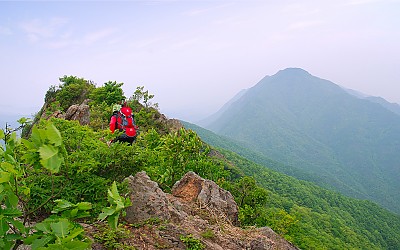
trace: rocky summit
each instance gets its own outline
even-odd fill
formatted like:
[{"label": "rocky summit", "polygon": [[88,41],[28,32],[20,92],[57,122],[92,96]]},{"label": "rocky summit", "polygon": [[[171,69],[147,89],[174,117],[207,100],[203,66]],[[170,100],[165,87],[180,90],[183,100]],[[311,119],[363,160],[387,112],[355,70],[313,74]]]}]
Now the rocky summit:
[{"label": "rocky summit", "polygon": [[[159,188],[157,183],[151,180],[146,173],[142,171],[133,176],[127,178],[132,206],[127,209],[125,219],[129,237],[125,240],[125,244],[129,244],[137,249],[188,249],[184,239],[193,239],[204,249],[223,250],[230,249],[234,250],[243,249],[299,249],[279,236],[271,229],[266,227],[260,228],[248,228],[244,229],[237,226],[238,222],[238,206],[229,192],[221,188],[214,182],[202,178],[193,172],[189,172],[173,186],[172,194],[165,193]],[[100,245],[94,244],[93,249],[107,249]]]}]

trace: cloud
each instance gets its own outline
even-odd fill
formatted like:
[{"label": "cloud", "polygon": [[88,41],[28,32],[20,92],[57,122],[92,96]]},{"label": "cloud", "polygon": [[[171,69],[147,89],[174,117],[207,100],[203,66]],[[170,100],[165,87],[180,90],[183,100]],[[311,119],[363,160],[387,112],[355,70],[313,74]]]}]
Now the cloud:
[{"label": "cloud", "polygon": [[94,43],[101,41],[107,40],[111,40],[112,36],[116,33],[116,30],[111,28],[107,28],[93,32],[87,34],[83,37],[82,44],[88,45],[92,45]]},{"label": "cloud", "polygon": [[57,36],[62,29],[68,22],[68,20],[64,18],[52,18],[48,20],[33,19],[25,22],[22,22],[20,25],[21,29],[25,32],[27,36],[29,41],[33,42],[37,42]]},{"label": "cloud", "polygon": [[[49,49],[60,49],[72,46],[88,46],[100,41],[107,40],[111,41],[116,39],[112,37],[116,32],[116,30],[112,28],[104,28],[97,30],[84,33],[80,33],[76,31],[76,28],[68,26],[69,20],[65,18],[51,18],[47,20],[38,18],[23,22],[19,26],[25,34],[29,42],[40,44]],[[0,35],[2,30],[0,26]],[[5,28],[3,32],[7,32]]]}]

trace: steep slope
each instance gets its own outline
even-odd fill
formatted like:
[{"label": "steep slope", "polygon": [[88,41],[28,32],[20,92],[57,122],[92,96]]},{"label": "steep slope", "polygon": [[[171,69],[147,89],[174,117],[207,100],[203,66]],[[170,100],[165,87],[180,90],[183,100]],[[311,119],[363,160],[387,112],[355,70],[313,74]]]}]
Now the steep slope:
[{"label": "steep slope", "polygon": [[362,99],[368,100],[374,103],[377,103],[381,105],[385,108],[399,115],[400,115],[400,105],[396,103],[392,103],[385,100],[384,98],[380,97],[373,96],[369,96],[360,92],[353,90],[344,88],[344,90],[350,94]]},{"label": "steep slope", "polygon": [[184,121],[180,121],[186,129],[190,129],[194,131],[200,136],[203,141],[212,146],[218,148],[222,148],[236,153],[241,156],[246,158],[256,163],[266,166],[270,169],[282,172],[288,175],[297,177],[301,176],[301,179],[313,180],[318,183],[317,176],[311,174],[305,170],[287,165],[281,163],[271,159],[262,154],[242,145],[240,142],[228,137],[224,136],[218,135],[211,131],[191,123]]},{"label": "steep slope", "polygon": [[315,77],[301,69],[291,68],[283,70],[272,76],[264,78],[230,106],[218,119],[210,124],[207,128],[219,134],[233,138],[250,148],[275,160],[301,169],[317,177],[319,184],[331,186],[343,193],[356,197],[373,200],[394,211],[400,213],[400,174],[398,149],[400,145],[400,117],[378,104],[354,97],[332,82]]},{"label": "steep slope", "polygon": [[[272,170],[283,166],[252,151],[247,148],[237,146],[235,142],[228,138],[221,136],[190,123],[184,122],[185,127],[195,130],[203,140],[217,148],[220,153],[230,162],[238,167],[245,175],[254,177],[261,186],[271,192],[266,207],[283,208],[300,219],[297,226],[301,234],[301,238],[294,237],[293,243],[303,249],[351,249],[359,246],[363,249],[397,249],[399,244],[397,232],[400,228],[400,217],[369,201],[353,199],[332,191],[327,190],[309,182],[299,180]],[[357,242],[356,246],[331,244],[340,239],[341,244],[346,241],[349,245]],[[236,151],[247,159],[242,158],[229,150]],[[375,246],[369,245],[368,241],[374,242]],[[261,166],[250,161],[259,162]],[[357,239],[352,238],[357,234]]]},{"label": "steep slope", "polygon": [[230,106],[233,103],[237,100],[241,98],[246,92],[248,90],[244,89],[243,89],[230,100],[221,107],[217,112],[210,116],[202,120],[197,122],[200,125],[204,127],[208,126],[209,125],[218,119]]},{"label": "steep slope", "polygon": [[396,103],[391,103],[380,97],[369,96],[365,98],[365,99],[375,103],[377,103],[381,105],[387,109],[399,115],[400,115],[400,105]]}]

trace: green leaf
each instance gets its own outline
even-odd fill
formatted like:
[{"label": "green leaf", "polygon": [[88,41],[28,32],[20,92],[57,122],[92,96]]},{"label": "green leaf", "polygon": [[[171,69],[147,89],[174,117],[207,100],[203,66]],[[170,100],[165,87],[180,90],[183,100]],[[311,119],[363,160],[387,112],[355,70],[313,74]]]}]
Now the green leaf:
[{"label": "green leaf", "polygon": [[84,231],[82,228],[76,228],[70,232],[66,238],[62,239],[61,243],[67,243],[71,241],[75,238],[85,232]]},{"label": "green leaf", "polygon": [[18,239],[22,239],[22,236],[18,234],[14,233],[10,234],[7,234],[5,237],[6,240],[10,242],[10,241],[12,242]]},{"label": "green leaf", "polygon": [[1,169],[3,169],[5,171],[9,172],[13,174],[17,174],[18,173],[16,169],[15,170],[15,166],[7,162],[2,162],[1,165]]},{"label": "green leaf", "polygon": [[51,232],[50,223],[46,221],[40,223],[37,223],[35,226],[36,229],[43,232],[48,233],[50,233]]},{"label": "green leaf", "polygon": [[73,242],[69,242],[65,244],[65,246],[67,249],[78,250],[86,249],[90,249],[91,243],[79,241],[71,241]]},{"label": "green leaf", "polygon": [[37,239],[42,235],[36,234],[32,234],[34,235],[31,235],[25,238],[23,241],[25,245],[30,245]]},{"label": "green leaf", "polygon": [[77,204],[77,208],[80,210],[88,210],[92,209],[92,204],[89,202],[81,202]]},{"label": "green leaf", "polygon": [[11,174],[7,172],[0,172],[0,183],[8,183],[10,180]]},{"label": "green leaf", "polygon": [[41,141],[40,133],[37,127],[35,125],[32,130],[31,136],[30,139],[33,143],[35,146],[35,148],[39,148],[42,144],[42,139]]},{"label": "green leaf", "polygon": [[21,211],[18,209],[11,208],[7,208],[1,211],[3,215],[10,217],[18,217],[22,215],[22,211]]},{"label": "green leaf", "polygon": [[108,217],[107,220],[108,218],[108,222],[109,226],[113,229],[116,229],[118,224],[119,213],[115,214],[114,214]]},{"label": "green leaf", "polygon": [[21,221],[16,220],[12,220],[14,221],[11,221],[11,225],[12,224],[22,233],[23,233],[28,230]]},{"label": "green leaf", "polygon": [[26,149],[37,149],[36,145],[32,142],[28,140],[22,138],[21,140],[23,145],[26,147],[28,148]]},{"label": "green leaf", "polygon": [[44,145],[39,148],[40,157],[45,160],[50,158],[53,157],[58,154],[58,149],[50,145]]},{"label": "green leaf", "polygon": [[1,216],[0,217],[0,236],[2,236],[6,234],[9,229],[9,226],[5,218]]},{"label": "green leaf", "polygon": [[12,246],[11,242],[10,242],[3,238],[0,238],[0,249],[11,249],[12,247]]},{"label": "green leaf", "polygon": [[47,137],[51,143],[52,143],[56,146],[60,146],[62,142],[62,138],[60,133],[58,129],[51,123],[48,123],[46,133]]},{"label": "green leaf", "polygon": [[65,210],[71,207],[72,207],[76,206],[72,203],[66,200],[61,199],[58,199],[54,201],[58,204],[57,205],[53,210],[52,213],[57,213]]},{"label": "green leaf", "polygon": [[108,191],[108,195],[114,200],[120,200],[121,198],[118,191],[117,186],[115,181],[114,181],[111,188],[111,192],[109,189]]},{"label": "green leaf", "polygon": [[60,219],[60,221],[59,222],[51,223],[50,226],[52,229],[54,233],[57,237],[64,238],[69,232],[69,228],[70,222],[66,219]]},{"label": "green leaf", "polygon": [[124,208],[126,208],[132,205],[132,203],[129,197],[127,197],[124,202]]},{"label": "green leaf", "polygon": [[13,156],[11,155],[9,154],[11,153],[6,153],[4,156],[4,157],[7,162],[16,164],[17,163]]},{"label": "green leaf", "polygon": [[41,162],[44,167],[49,170],[53,173],[55,173],[59,172],[60,167],[63,160],[62,158],[58,156],[58,150],[54,147],[50,145],[43,145],[38,149],[41,159],[40,163]]},{"label": "green leaf", "polygon": [[115,208],[109,207],[104,208],[102,209],[102,213],[99,214],[98,219],[100,220],[104,220],[106,217],[111,215],[115,213]]},{"label": "green leaf", "polygon": [[90,243],[79,241],[72,241],[62,244],[49,244],[46,250],[79,250],[90,249]]},{"label": "green leaf", "polygon": [[5,135],[3,129],[0,129],[0,140],[5,138]]},{"label": "green leaf", "polygon": [[51,235],[45,235],[42,237],[38,238],[33,241],[31,246],[32,248],[32,250],[35,250],[45,246],[49,243],[54,241],[56,238],[55,236]]},{"label": "green leaf", "polygon": [[17,207],[19,200],[18,196],[17,196],[13,193],[9,193],[8,198],[8,202],[7,206],[8,205],[15,208],[16,207]]},{"label": "green leaf", "polygon": [[75,218],[76,217],[79,210],[77,209],[79,208],[74,208],[76,209],[72,209],[70,212],[70,216],[71,218]]}]

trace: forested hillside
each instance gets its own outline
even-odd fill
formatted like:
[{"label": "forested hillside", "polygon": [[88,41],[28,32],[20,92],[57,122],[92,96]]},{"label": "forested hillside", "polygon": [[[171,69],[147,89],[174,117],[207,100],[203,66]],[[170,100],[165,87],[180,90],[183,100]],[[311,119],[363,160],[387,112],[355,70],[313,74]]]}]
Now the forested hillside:
[{"label": "forested hillside", "polygon": [[[31,124],[27,119],[19,120],[24,127],[22,140],[11,130],[0,130],[0,139],[5,143],[0,148],[0,198],[3,205],[0,210],[0,248],[13,249],[22,244],[29,245],[34,249],[89,249],[94,245],[108,249],[177,249],[172,245],[160,245],[161,232],[170,233],[171,222],[155,219],[138,224],[130,224],[123,221],[125,211],[135,200],[129,200],[126,177],[143,171],[166,192],[189,171],[193,171],[202,177],[211,180],[232,193],[239,208],[238,221],[243,228],[250,226],[269,227],[303,249],[400,249],[400,218],[372,203],[345,198],[338,194],[272,171],[244,159],[229,151],[221,150],[222,154],[203,142],[194,131],[182,128],[174,121],[166,119],[157,109],[157,104],[152,103],[153,96],[141,87],[126,97],[122,90],[122,83],[108,82],[99,87],[84,79],[65,75],[58,86],[51,86],[45,97],[45,104]],[[118,143],[106,144],[117,135],[108,132],[108,124],[113,105],[125,98],[134,110],[136,122],[141,131],[134,144]],[[179,245],[189,249],[205,249],[205,241],[216,241],[216,235],[224,232],[223,224],[218,224],[223,218],[207,217],[215,227],[203,229],[202,234],[195,236],[179,230]],[[90,112],[89,118],[75,114],[72,118],[66,115],[72,108]],[[145,248],[136,242],[153,237],[153,243]],[[158,235],[143,235],[152,228],[158,230]],[[243,232],[237,239],[245,237]]]},{"label": "forested hillside", "polygon": [[[399,167],[400,157],[398,150],[400,143],[400,116],[377,103],[350,95],[339,86],[329,81],[318,78],[301,69],[285,69],[272,76],[268,76],[263,79],[234,102],[207,127],[218,134],[234,139],[242,145],[266,157],[282,163],[281,173],[300,173],[296,177],[315,182],[320,186],[329,187],[352,197],[372,200],[393,211],[399,213],[400,209],[400,171]],[[287,170],[284,166],[291,166],[299,171]]]},{"label": "forested hillside", "polygon": [[[363,241],[361,249],[372,249],[376,247],[389,250],[399,243],[397,230],[400,230],[400,216],[396,215],[374,203],[369,201],[353,199],[317,186],[309,182],[299,180],[272,170],[282,168],[282,164],[278,163],[239,145],[236,142],[190,123],[183,122],[186,128],[195,130],[205,142],[218,148],[225,158],[240,169],[245,175],[253,177],[261,187],[265,188],[270,193],[266,207],[270,209],[283,209],[288,215],[300,220],[294,227],[301,232],[306,233],[299,239],[294,241],[301,249],[350,249],[355,247],[354,242]],[[251,220],[258,225],[262,224],[262,213],[253,208],[247,213],[252,214]],[[379,238],[381,243],[374,246],[366,241],[374,242]],[[294,232],[290,232],[290,239],[295,235],[294,239],[300,235]],[[389,237],[393,243],[385,245]],[[289,166],[283,166],[289,170],[294,169]],[[305,173],[298,172],[294,174],[301,175]],[[342,246],[333,246],[338,243]]]}]

